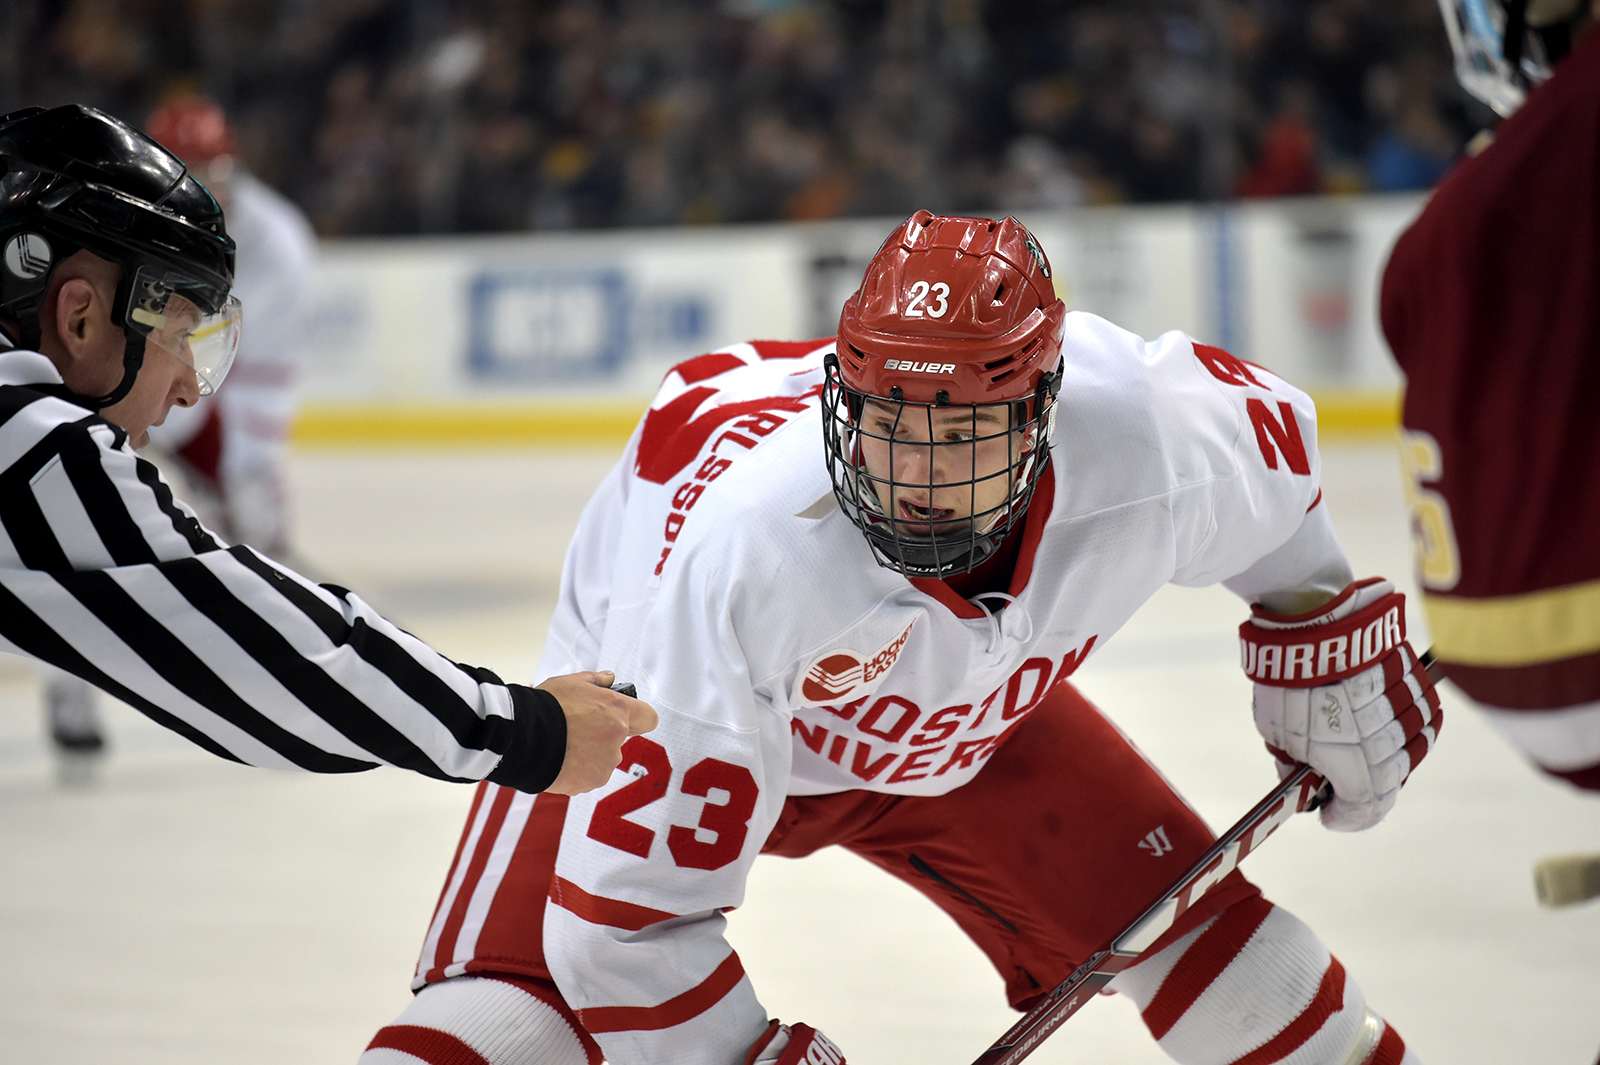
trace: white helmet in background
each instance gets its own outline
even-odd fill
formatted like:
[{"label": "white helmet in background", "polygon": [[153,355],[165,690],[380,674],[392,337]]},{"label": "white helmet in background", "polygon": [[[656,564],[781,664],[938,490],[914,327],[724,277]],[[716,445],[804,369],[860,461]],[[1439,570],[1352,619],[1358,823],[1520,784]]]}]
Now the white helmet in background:
[{"label": "white helmet in background", "polygon": [[1454,56],[1456,76],[1464,89],[1505,118],[1519,107],[1530,90],[1549,78],[1553,66],[1571,47],[1573,31],[1588,7],[1587,0],[1438,0]]}]

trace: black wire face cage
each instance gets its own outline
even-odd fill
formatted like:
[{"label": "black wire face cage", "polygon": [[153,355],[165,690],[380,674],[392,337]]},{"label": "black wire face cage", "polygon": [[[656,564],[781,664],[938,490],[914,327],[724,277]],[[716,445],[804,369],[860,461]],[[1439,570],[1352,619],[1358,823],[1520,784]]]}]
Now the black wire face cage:
[{"label": "black wire face cage", "polygon": [[878,563],[912,578],[943,578],[971,571],[991,556],[1025,514],[1036,485],[1049,465],[1049,443],[1054,414],[1053,396],[1044,383],[1033,400],[979,405],[905,402],[894,388],[888,400],[851,389],[843,383],[837,356],[826,356],[822,414],[825,455],[834,493],[842,510],[863,533]]}]

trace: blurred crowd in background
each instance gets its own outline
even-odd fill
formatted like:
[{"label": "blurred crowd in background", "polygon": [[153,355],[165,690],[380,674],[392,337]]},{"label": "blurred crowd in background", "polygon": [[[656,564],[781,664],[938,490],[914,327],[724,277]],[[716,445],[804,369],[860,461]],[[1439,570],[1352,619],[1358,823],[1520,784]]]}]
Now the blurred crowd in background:
[{"label": "blurred crowd in background", "polygon": [[1006,212],[1100,204],[1428,188],[1491,116],[1457,89],[1435,0],[452,0],[5,0],[0,18],[0,107],[84,101],[137,123],[167,95],[203,91],[230,110],[245,164],[304,208],[322,236],[539,230],[904,215],[912,210]]}]

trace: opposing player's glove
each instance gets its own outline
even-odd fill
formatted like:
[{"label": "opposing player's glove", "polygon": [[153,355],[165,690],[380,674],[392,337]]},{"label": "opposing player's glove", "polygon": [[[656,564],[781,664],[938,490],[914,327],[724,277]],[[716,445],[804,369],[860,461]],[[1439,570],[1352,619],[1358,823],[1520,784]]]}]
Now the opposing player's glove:
[{"label": "opposing player's glove", "polygon": [[845,1065],[845,1058],[837,1046],[819,1032],[805,1024],[785,1025],[774,1019],[752,1046],[744,1061],[744,1065]]},{"label": "opposing player's glove", "polygon": [[1285,776],[1296,763],[1307,763],[1332,785],[1334,798],[1320,810],[1321,822],[1330,829],[1355,832],[1378,823],[1394,804],[1401,786],[1435,741],[1443,717],[1434,685],[1405,639],[1404,597],[1388,581],[1376,578],[1353,583],[1331,602],[1309,613],[1288,617],[1271,614],[1258,605],[1240,629],[1243,667],[1254,684],[1254,721]]}]

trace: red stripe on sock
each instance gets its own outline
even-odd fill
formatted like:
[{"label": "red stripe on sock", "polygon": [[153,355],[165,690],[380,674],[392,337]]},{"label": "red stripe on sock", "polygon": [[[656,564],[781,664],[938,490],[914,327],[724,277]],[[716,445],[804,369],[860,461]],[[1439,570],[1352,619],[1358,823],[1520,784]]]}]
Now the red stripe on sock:
[{"label": "red stripe on sock", "polygon": [[1273,903],[1257,896],[1242,901],[1223,912],[1185,952],[1141,1014],[1153,1037],[1159,1040],[1165,1036],[1194,1002],[1235,959],[1273,908]]},{"label": "red stripe on sock", "polygon": [[578,1010],[578,1014],[584,1027],[591,1033],[640,1030],[660,1030],[681,1024],[708,1010],[722,999],[745,975],[737,953],[730,953],[706,980],[692,989],[654,1007],[602,1007]]},{"label": "red stripe on sock", "polygon": [[1316,992],[1307,1006],[1283,1031],[1257,1049],[1235,1060],[1234,1065],[1268,1065],[1289,1055],[1319,1031],[1331,1015],[1343,1008],[1345,975],[1342,965],[1335,957],[1330,963]]},{"label": "red stripe on sock", "polygon": [[1385,1030],[1373,1054],[1364,1065],[1400,1065],[1405,1053],[1405,1044],[1393,1027],[1386,1024]]},{"label": "red stripe on sock", "polygon": [[441,1030],[413,1025],[394,1025],[380,1029],[366,1049],[390,1049],[413,1056],[430,1065],[490,1065],[487,1060],[462,1040]]}]

